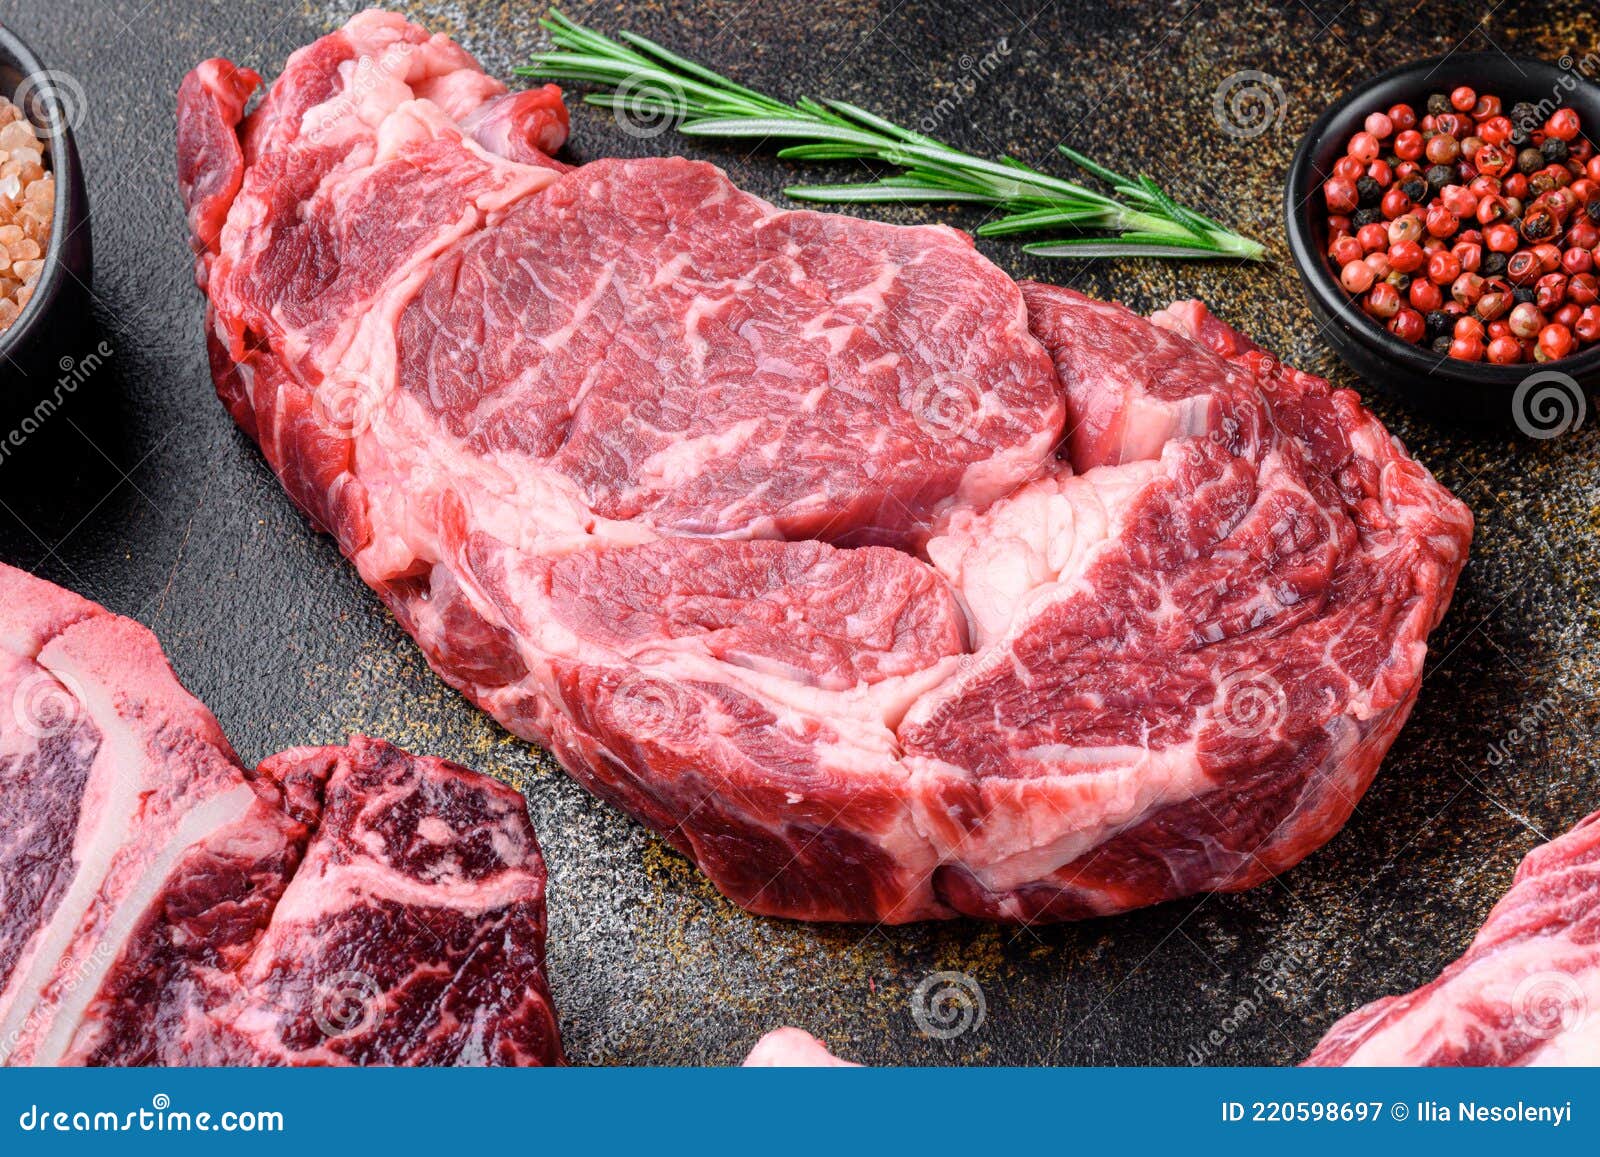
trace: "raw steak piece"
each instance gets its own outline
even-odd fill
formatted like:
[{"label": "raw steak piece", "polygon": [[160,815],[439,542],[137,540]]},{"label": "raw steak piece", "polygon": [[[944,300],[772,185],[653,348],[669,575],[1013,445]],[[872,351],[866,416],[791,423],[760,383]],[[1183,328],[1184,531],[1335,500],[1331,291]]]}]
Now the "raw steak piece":
[{"label": "raw steak piece", "polygon": [[1562,836],[1531,851],[1517,868],[1511,889],[1501,898],[1464,954],[1434,980],[1407,995],[1381,998],[1346,1016],[1334,1025],[1305,1063],[1314,1066],[1421,1066],[1600,1065],[1600,813],[1595,813]]},{"label": "raw steak piece", "polygon": [[681,160],[605,160],[575,170],[439,258],[399,317],[398,382],[466,454],[501,458],[516,475],[555,475],[597,516],[665,531],[909,543],[950,499],[985,502],[1034,472],[1054,447],[1063,412],[1047,359],[1031,344],[1017,288],[950,229],[899,228],[814,213],[784,212],[731,186],[719,170]]},{"label": "raw steak piece", "polygon": [[1052,352],[1073,412],[1092,416],[1075,429],[1074,475],[1036,481],[982,512],[960,512],[928,549],[978,623],[978,654],[954,677],[913,706],[897,729],[907,765],[930,773],[963,767],[970,776],[925,828],[942,846],[937,890],[962,912],[1032,920],[1101,914],[1207,889],[1245,889],[1292,865],[1330,838],[1347,819],[1416,700],[1427,635],[1441,618],[1466,555],[1472,518],[1346,391],[1282,366],[1190,302],[1161,315],[1162,326],[1061,288],[1024,285],[1034,330]]},{"label": "raw steak piece", "polygon": [[11,817],[0,839],[0,1061],[33,1065],[536,1064],[561,1062],[559,1036],[544,975],[544,868],[520,795],[487,777],[359,736],[343,747],[299,748],[271,757],[253,772],[242,767],[211,714],[178,684],[150,631],[53,585],[0,565],[0,791]]},{"label": "raw steak piece", "polygon": [[742,1067],[860,1067],[851,1062],[845,1061],[833,1055],[823,1043],[803,1030],[791,1027],[782,1027],[769,1032],[760,1039],[743,1062]]},{"label": "raw steak piece", "polygon": [[899,922],[964,914],[1019,921],[1104,914],[1208,889],[1249,887],[1331,838],[1366,787],[1418,694],[1427,634],[1441,619],[1466,556],[1472,517],[1347,393],[1282,366],[1192,302],[1147,319],[1060,289],[1014,283],[954,231],[780,210],[734,188],[717,169],[683,160],[602,160],[571,169],[541,154],[564,130],[551,89],[512,98],[452,45],[388,14],[367,13],[294,55],[258,110],[242,115],[254,75],[217,60],[199,66],[179,93],[179,143],[218,392],[297,502],[332,535],[445,679],[518,734],[546,746],[584,785],[653,826],[747,909],[803,919]]}]

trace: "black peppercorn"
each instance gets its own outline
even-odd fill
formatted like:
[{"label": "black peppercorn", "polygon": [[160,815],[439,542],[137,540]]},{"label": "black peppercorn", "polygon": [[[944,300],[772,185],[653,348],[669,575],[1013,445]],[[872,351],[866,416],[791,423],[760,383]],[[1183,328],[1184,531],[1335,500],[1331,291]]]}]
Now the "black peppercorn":
[{"label": "black peppercorn", "polygon": [[1507,141],[1511,148],[1519,152],[1532,144],[1532,135],[1526,130],[1518,126],[1512,132]]},{"label": "black peppercorn", "polygon": [[1381,201],[1383,194],[1382,186],[1371,175],[1364,175],[1357,180],[1356,185],[1358,196],[1358,205],[1363,208],[1377,206]]},{"label": "black peppercorn", "polygon": [[1443,356],[1449,356],[1452,347],[1453,339],[1449,334],[1443,334],[1433,339],[1431,346],[1434,353]]},{"label": "black peppercorn", "polygon": [[1536,293],[1532,288],[1524,286],[1518,286],[1513,288],[1513,300],[1515,304],[1532,303],[1536,301]]},{"label": "black peppercorn", "polygon": [[[1401,183],[1400,188],[1414,204],[1421,204],[1428,194],[1428,183],[1419,176],[1411,176]],[[1593,203],[1600,206],[1600,199]]]},{"label": "black peppercorn", "polygon": [[1448,95],[1443,93],[1436,93],[1429,96],[1426,103],[1426,108],[1428,113],[1435,116],[1451,113],[1453,108]]},{"label": "black peppercorn", "polygon": [[1556,137],[1548,137],[1541,147],[1541,152],[1546,161],[1553,163],[1565,162],[1568,155],[1568,147],[1566,142]]},{"label": "black peppercorn", "polygon": [[1508,259],[1506,254],[1495,251],[1489,251],[1483,255],[1481,259],[1480,274],[1486,277],[1494,277],[1503,274],[1506,268]]},{"label": "black peppercorn", "polygon": [[1368,224],[1381,223],[1385,220],[1380,209],[1376,208],[1360,208],[1351,217],[1353,226],[1358,229]]},{"label": "black peppercorn", "polygon": [[1585,208],[1585,212],[1591,222],[1596,224],[1600,224],[1600,197],[1588,203]]},{"label": "black peppercorn", "polygon": [[1436,164],[1426,169],[1426,179],[1432,191],[1438,194],[1445,186],[1455,183],[1455,171],[1452,166],[1444,164]]},{"label": "black peppercorn", "polygon": [[1451,315],[1442,310],[1435,310],[1429,312],[1426,316],[1427,331],[1432,338],[1444,333],[1449,333],[1453,326],[1453,319]]},{"label": "black peppercorn", "polygon": [[1532,174],[1544,166],[1546,162],[1542,153],[1537,149],[1529,147],[1524,149],[1518,154],[1517,161],[1518,170],[1524,174]]}]

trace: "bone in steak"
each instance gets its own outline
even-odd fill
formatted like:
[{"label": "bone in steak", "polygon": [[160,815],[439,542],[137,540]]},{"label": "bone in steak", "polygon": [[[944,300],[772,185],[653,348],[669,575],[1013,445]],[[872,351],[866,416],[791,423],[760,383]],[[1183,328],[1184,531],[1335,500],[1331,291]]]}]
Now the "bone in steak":
[{"label": "bone in steak", "polygon": [[0,791],[9,817],[0,828],[0,1062],[31,1065],[534,1064],[561,1062],[560,1043],[544,974],[545,872],[521,795],[489,778],[361,736],[342,747],[305,747],[274,755],[252,772],[242,767],[212,715],[179,685],[150,631],[60,588],[0,565]]},{"label": "bone in steak", "polygon": [[1314,1066],[1423,1066],[1600,1065],[1600,813],[1595,813],[1562,836],[1531,851],[1517,869],[1511,889],[1497,903],[1465,953],[1430,982],[1407,995],[1384,997],[1351,1013],[1334,1025],[1305,1063]]},{"label": "bone in steak", "polygon": [[300,506],[332,534],[444,678],[518,734],[545,745],[590,789],[652,825],[745,908],[798,918],[895,922],[960,914],[1019,920],[1104,914],[1208,889],[1243,889],[1294,863],[1332,837],[1365,789],[1416,697],[1425,649],[1465,559],[1472,518],[1348,393],[1281,365],[1190,302],[1148,319],[1045,285],[1016,285],[956,231],[778,209],[732,186],[717,168],[681,159],[600,160],[573,169],[545,155],[566,129],[556,89],[509,95],[452,42],[372,11],[296,53],[256,111],[243,115],[257,76],[216,59],[190,73],[179,96],[179,152],[218,392]]}]

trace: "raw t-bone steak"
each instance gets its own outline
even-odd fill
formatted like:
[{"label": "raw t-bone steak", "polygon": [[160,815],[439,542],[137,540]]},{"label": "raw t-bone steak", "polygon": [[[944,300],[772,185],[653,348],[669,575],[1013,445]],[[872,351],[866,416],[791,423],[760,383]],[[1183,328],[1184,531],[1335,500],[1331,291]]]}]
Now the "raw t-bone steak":
[{"label": "raw t-bone steak", "polygon": [[1381,998],[1340,1019],[1312,1053],[1307,1065],[1419,1066],[1600,1065],[1600,813],[1595,813],[1562,836],[1531,851],[1517,869],[1511,889],[1501,898],[1464,954],[1434,980],[1409,994]]},{"label": "raw t-bone steak", "polygon": [[180,1065],[559,1064],[562,1052],[544,973],[545,872],[521,795],[489,778],[361,736],[342,747],[309,747],[280,752],[251,772],[241,765],[211,714],[179,685],[150,631],[58,587],[0,565],[0,795],[8,816],[0,826],[0,1062],[16,1064]]},{"label": "raw t-bone steak", "polygon": [[179,153],[218,392],[297,502],[330,533],[447,680],[518,734],[547,746],[582,783],[657,829],[745,908],[804,919],[902,921],[967,914],[1020,921],[1114,912],[1202,890],[1245,888],[1301,859],[1343,824],[1415,701],[1426,647],[1465,560],[1472,518],[1348,393],[1280,365],[1190,302],[1149,320],[1064,290],[1011,281],[956,231],[778,209],[732,186],[717,168],[681,159],[555,161],[568,121],[554,87],[510,95],[455,45],[388,14],[369,12],[295,54],[258,108],[243,115],[258,76],[217,59],[191,72],[179,96]]}]

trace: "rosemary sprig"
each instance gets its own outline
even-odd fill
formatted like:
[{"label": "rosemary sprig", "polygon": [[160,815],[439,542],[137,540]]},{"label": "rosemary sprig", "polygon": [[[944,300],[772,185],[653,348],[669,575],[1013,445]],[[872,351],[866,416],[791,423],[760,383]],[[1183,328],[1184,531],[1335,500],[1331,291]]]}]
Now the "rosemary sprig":
[{"label": "rosemary sprig", "polygon": [[622,31],[616,41],[552,11],[540,24],[550,33],[554,50],[538,53],[515,73],[539,80],[575,82],[612,90],[587,94],[586,102],[608,108],[624,122],[675,123],[681,132],[694,137],[733,139],[781,138],[803,142],[781,148],[778,157],[801,162],[864,160],[890,165],[900,172],[867,182],[792,186],[784,192],[797,200],[836,204],[885,203],[975,203],[1000,207],[1006,214],[977,228],[981,236],[1000,236],[1064,230],[1080,236],[1026,244],[1026,251],[1046,257],[1142,256],[1172,258],[1263,258],[1265,247],[1174,201],[1148,177],[1127,178],[1062,145],[1059,150],[1078,167],[1111,187],[1114,197],[1039,171],[1009,157],[992,160],[968,154],[842,101],[802,98],[790,105],[736,83],[637,34]]}]

